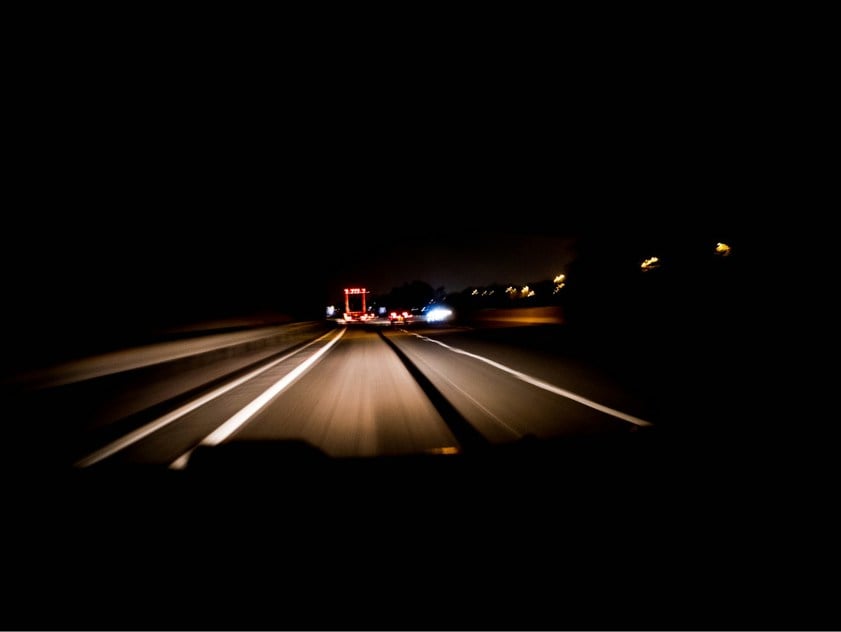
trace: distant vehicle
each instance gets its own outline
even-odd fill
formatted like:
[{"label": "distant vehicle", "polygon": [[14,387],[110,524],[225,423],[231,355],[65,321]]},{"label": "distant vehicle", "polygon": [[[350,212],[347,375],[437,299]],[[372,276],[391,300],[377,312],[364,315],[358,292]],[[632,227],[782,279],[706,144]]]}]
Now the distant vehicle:
[{"label": "distant vehicle", "polygon": [[345,300],[345,308],[343,314],[344,321],[364,321],[374,317],[373,314],[369,314],[366,304],[366,297],[370,292],[364,288],[347,288],[344,290]]},{"label": "distant vehicle", "polygon": [[408,324],[409,322],[413,321],[414,317],[410,310],[390,310],[389,313],[389,320],[392,325],[404,324]]},{"label": "distant vehicle", "polygon": [[451,321],[454,317],[453,310],[446,305],[434,304],[426,307],[423,313],[424,319],[429,323],[442,323]]}]

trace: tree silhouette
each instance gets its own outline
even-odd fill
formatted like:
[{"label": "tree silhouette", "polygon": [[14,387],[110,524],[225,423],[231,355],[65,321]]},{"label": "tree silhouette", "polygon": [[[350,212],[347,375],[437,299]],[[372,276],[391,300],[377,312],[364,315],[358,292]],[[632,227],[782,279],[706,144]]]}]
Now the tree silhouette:
[{"label": "tree silhouette", "polygon": [[425,282],[414,279],[411,283],[404,283],[402,286],[393,288],[389,294],[382,299],[389,307],[407,309],[421,308],[428,304],[435,299],[439,292],[433,289],[432,286]]}]

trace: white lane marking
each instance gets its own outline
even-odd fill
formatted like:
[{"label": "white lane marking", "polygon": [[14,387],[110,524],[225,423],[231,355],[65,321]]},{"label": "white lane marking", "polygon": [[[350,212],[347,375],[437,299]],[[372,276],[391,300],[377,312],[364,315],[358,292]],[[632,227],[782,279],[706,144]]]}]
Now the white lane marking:
[{"label": "white lane marking", "polygon": [[268,389],[225,422],[203,440],[199,445],[208,446],[214,446],[224,441],[233,434],[252,417],[263,408],[283,390],[299,377],[323,356],[342,336],[348,330],[342,329],[337,336],[289,373],[284,376]]},{"label": "white lane marking", "polygon": [[75,467],[87,467],[100,461],[133,444],[190,412],[246,382],[329,336],[333,332],[328,332],[318,338],[270,363],[216,389],[188,403],[103,447],[75,463]]},{"label": "white lane marking", "polygon": [[413,334],[420,339],[437,344],[453,352],[473,358],[509,374],[527,383],[547,391],[572,400],[599,411],[636,425],[642,427],[653,426],[650,422],[610,407],[606,406],[567,390],[558,387],[546,382],[510,368],[504,365],[479,355],[471,353],[436,340],[419,334]]},{"label": "white lane marking", "polygon": [[185,469],[188,463],[190,457],[194,449],[192,449],[182,455],[170,464],[167,468],[174,470],[181,470]]}]

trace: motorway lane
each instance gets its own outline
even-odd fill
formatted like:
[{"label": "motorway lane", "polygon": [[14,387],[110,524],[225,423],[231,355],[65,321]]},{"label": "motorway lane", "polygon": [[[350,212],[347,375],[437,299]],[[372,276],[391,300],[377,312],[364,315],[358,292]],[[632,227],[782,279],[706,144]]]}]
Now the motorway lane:
[{"label": "motorway lane", "polygon": [[406,330],[418,336],[427,337],[468,352],[499,362],[512,369],[564,388],[605,405],[659,424],[658,401],[662,394],[656,386],[663,370],[647,356],[633,356],[633,369],[624,368],[620,371],[599,355],[603,350],[590,348],[591,343],[581,339],[569,340],[573,335],[563,327],[534,326],[482,329],[478,330],[465,327],[417,327]]},{"label": "motorway lane", "polygon": [[324,348],[339,335],[345,333],[335,346],[233,433],[229,441],[255,440],[303,440],[334,457],[410,454],[452,448],[458,444],[432,404],[391,349],[372,331],[350,328],[342,329],[219,397],[186,414],[108,457],[106,462],[160,465],[173,464],[285,377]]},{"label": "motorway lane", "polygon": [[[594,370],[561,358],[487,342],[470,339],[469,333],[443,329],[403,329],[385,333],[461,414],[493,444],[513,441],[529,435],[542,438],[572,436],[602,435],[632,431],[651,425],[640,413],[646,413],[645,406],[614,382]],[[534,383],[543,383],[565,390],[586,400],[588,404],[539,387]],[[453,350],[465,350],[473,356],[458,353]],[[625,419],[626,414],[636,419],[636,423]],[[498,363],[495,367],[479,358]],[[435,339],[447,345],[435,344]]]},{"label": "motorway lane", "polygon": [[324,323],[309,321],[274,328],[200,337],[128,349],[45,368],[20,376],[22,380],[2,383],[6,423],[4,430],[8,433],[10,452],[5,458],[11,462],[50,467],[66,466],[104,443],[133,429],[213,384],[304,344],[329,330]]},{"label": "motorway lane", "polygon": [[469,332],[450,328],[397,329],[343,326],[301,350],[291,352],[266,369],[243,377],[206,401],[187,404],[188,410],[167,422],[166,415],[140,429],[143,434],[128,442],[121,438],[93,459],[82,460],[84,466],[100,462],[185,467],[192,450],[200,445],[215,445],[220,442],[265,443],[293,440],[303,441],[332,457],[355,457],[463,451],[472,432],[481,443],[507,443],[529,436],[545,438],[620,434],[648,426],[645,403],[597,371],[566,358],[474,337]]},{"label": "motorway lane", "polygon": [[125,436],[108,445],[100,446],[100,454],[92,453],[79,462],[84,466],[101,462],[112,464],[139,464],[168,466],[191,451],[229,419],[250,404],[273,385],[308,362],[314,361],[338,339],[342,332],[330,331],[302,347],[291,351],[272,361],[218,387],[149,422],[134,432],[144,435],[125,445]]},{"label": "motorway lane", "polygon": [[[120,366],[120,373],[103,377],[95,394],[86,396],[89,401],[95,403],[86,413],[85,429],[94,429],[103,427],[117,420],[140,412],[160,402],[167,401],[193,389],[199,389],[204,385],[260,362],[266,361],[282,351],[293,348],[321,335],[325,330],[323,324],[311,321],[267,329],[271,336],[259,336],[263,329],[258,329],[249,337],[246,332],[240,332],[240,340],[254,340],[245,351],[229,351],[229,344],[218,346],[217,336],[203,337],[197,341],[187,340],[172,344],[174,350],[183,354],[183,348],[200,347],[198,343],[206,343],[211,360],[207,361],[200,355],[193,359],[188,357],[180,361],[167,361],[129,371]],[[131,350],[131,359],[138,355]],[[166,361],[171,358],[161,356]]]},{"label": "motorway lane", "polygon": [[441,416],[394,352],[384,342],[375,331],[350,327],[347,335],[328,356],[256,417],[235,436],[236,440],[260,440],[303,439],[332,456],[341,457],[412,454],[458,447],[458,443]]}]

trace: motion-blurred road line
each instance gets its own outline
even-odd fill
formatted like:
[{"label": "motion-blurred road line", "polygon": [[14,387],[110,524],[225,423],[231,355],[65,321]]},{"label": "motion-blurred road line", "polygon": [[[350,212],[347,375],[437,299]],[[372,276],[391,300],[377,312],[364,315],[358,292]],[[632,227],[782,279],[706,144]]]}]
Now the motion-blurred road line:
[{"label": "motion-blurred road line", "polygon": [[268,389],[221,425],[200,443],[205,446],[215,446],[222,442],[230,436],[273,399],[314,364],[342,337],[347,330],[342,328],[337,336],[289,373],[284,376]]},{"label": "motion-blurred road line", "polygon": [[[135,443],[203,405],[213,400],[270,369],[300,352],[330,336],[332,332],[328,332],[318,338],[254,371],[215,389],[161,417],[103,447],[75,463],[75,467],[87,467],[96,463]],[[325,348],[330,346],[343,335],[344,329],[338,334]]]},{"label": "motion-blurred road line", "polygon": [[[312,366],[343,336],[347,329],[341,329],[337,336],[289,373],[284,376],[255,399],[227,420],[213,432],[200,442],[200,446],[215,446],[223,442],[243,426],[250,419],[272,401],[277,395],[291,384]],[[170,464],[170,469],[183,469],[187,465],[192,449]]]},{"label": "motion-blurred road line", "polygon": [[115,351],[95,356],[74,360],[54,366],[28,372],[13,378],[14,383],[24,384],[36,388],[49,388],[65,385],[190,357],[265,339],[290,331],[305,327],[307,323],[299,323],[203,336],[193,339],[171,341]]},{"label": "motion-blurred road line", "polygon": [[641,427],[653,426],[652,423],[637,417],[603,405],[572,392],[553,385],[536,378],[510,368],[504,365],[479,355],[471,353],[436,340],[419,334],[413,334],[418,338],[428,342],[432,342],[453,352],[467,356],[485,363],[511,375],[522,381],[552,393],[572,400],[591,408]]}]

